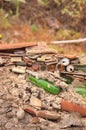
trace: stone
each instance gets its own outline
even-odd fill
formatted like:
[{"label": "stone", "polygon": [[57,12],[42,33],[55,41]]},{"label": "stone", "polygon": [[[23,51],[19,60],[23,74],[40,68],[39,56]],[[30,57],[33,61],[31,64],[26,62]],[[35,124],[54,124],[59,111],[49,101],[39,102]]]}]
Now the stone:
[{"label": "stone", "polygon": [[30,123],[35,124],[39,123],[40,121],[38,117],[33,117]]},{"label": "stone", "polygon": [[[84,56],[82,57],[79,58],[81,64],[86,65],[86,56]],[[85,44],[86,46],[86,43]],[[86,50],[86,47],[85,48]]]},{"label": "stone", "polygon": [[53,108],[57,109],[61,109],[61,105],[57,104],[53,102],[52,104]]},{"label": "stone", "polygon": [[16,114],[18,119],[20,119],[20,120],[24,118],[25,114],[25,111],[21,108],[20,107]]},{"label": "stone", "polygon": [[74,79],[73,83],[72,81],[72,86],[77,87],[83,87],[83,82],[81,82],[77,79]]},{"label": "stone", "polygon": [[20,74],[24,74],[26,70],[26,67],[22,67],[18,66],[19,67],[14,67],[12,68],[12,72],[14,72]]},{"label": "stone", "polygon": [[46,119],[52,120],[56,120],[60,119],[60,115],[58,113],[51,111],[46,111],[48,110],[44,111],[46,110],[40,110],[42,111],[37,111],[36,115],[39,117]]},{"label": "stone", "polygon": [[35,107],[40,108],[42,107],[42,103],[40,99],[36,98],[33,96],[30,98],[30,105]]},{"label": "stone", "polygon": [[28,105],[24,105],[24,110],[29,113],[33,115],[36,115],[36,111],[33,109],[35,108],[33,108]]},{"label": "stone", "polygon": [[66,129],[64,128],[68,128],[72,126],[77,127],[83,127],[84,124],[83,123],[81,119],[82,118],[78,116],[78,115],[74,113],[70,115],[67,115],[62,119],[61,124],[61,128]]},{"label": "stone", "polygon": [[11,112],[8,112],[6,115],[6,117],[11,118],[15,115],[14,114],[11,110]]},{"label": "stone", "polygon": [[[17,88],[12,88],[12,90],[10,90],[11,94],[14,96],[18,96],[19,94],[19,89]],[[11,95],[10,97],[12,97]]]},{"label": "stone", "polygon": [[11,62],[21,62],[22,61],[21,57],[13,57],[12,59],[11,57]]},{"label": "stone", "polygon": [[6,129],[10,129],[15,125],[13,123],[9,121],[9,122],[6,123],[5,127]]},{"label": "stone", "polygon": [[6,114],[6,108],[0,108],[0,115],[4,114],[5,112]]},{"label": "stone", "polygon": [[4,100],[2,99],[0,99],[0,104],[3,104]]},{"label": "stone", "polygon": [[3,126],[8,122],[7,119],[4,114],[2,115],[0,115],[0,125]]},{"label": "stone", "polygon": [[32,116],[30,114],[26,113],[25,112],[25,116],[21,121],[20,119],[21,123],[25,124],[29,124],[31,122],[32,118]]}]

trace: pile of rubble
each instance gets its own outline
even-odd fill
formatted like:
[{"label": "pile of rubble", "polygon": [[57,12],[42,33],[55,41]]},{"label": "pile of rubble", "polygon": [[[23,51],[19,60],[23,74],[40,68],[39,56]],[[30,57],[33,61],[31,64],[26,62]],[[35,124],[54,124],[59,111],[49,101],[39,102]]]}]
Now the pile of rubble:
[{"label": "pile of rubble", "polygon": [[[2,51],[0,54],[0,74],[1,72],[0,81],[0,105],[1,103],[0,110],[0,124],[1,130],[5,130],[5,129],[9,130],[12,129],[12,130],[19,129],[17,130],[23,129],[27,130],[28,128],[32,130],[34,129],[37,130],[55,129],[56,130],[65,129],[71,127],[85,128],[86,126],[85,115],[86,117],[86,101],[85,94],[84,92],[84,97],[75,91],[75,89],[77,86],[81,88],[86,81],[86,64],[82,62],[82,57],[80,58],[76,56],[62,55],[58,55],[58,54],[55,50],[47,48],[47,46],[33,46],[35,47],[30,47],[23,49],[11,50],[4,52]],[[2,121],[2,117],[3,115],[4,119]],[[74,111],[74,114],[70,113]]]}]

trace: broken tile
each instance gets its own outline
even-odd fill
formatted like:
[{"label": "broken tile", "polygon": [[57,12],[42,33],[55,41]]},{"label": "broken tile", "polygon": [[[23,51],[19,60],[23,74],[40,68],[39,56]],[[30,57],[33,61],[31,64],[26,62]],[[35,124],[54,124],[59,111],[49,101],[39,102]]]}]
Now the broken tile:
[{"label": "broken tile", "polygon": [[26,70],[26,67],[25,67],[17,66],[19,67],[14,67],[12,68],[12,72],[19,73],[20,74],[24,74]]},{"label": "broken tile", "polygon": [[21,62],[22,61],[21,57],[13,57],[9,60],[12,62]]}]

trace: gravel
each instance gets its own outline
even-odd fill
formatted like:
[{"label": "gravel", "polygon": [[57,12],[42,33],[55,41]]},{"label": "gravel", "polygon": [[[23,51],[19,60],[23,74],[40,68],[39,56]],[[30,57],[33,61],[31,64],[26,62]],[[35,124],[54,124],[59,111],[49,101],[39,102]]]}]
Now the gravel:
[{"label": "gravel", "polygon": [[[4,68],[0,68],[0,74],[1,72],[0,79],[0,130],[30,130],[28,129],[33,130],[60,130],[61,121],[65,120],[65,116],[68,115],[66,114],[71,115],[70,113],[62,112],[61,109],[61,100],[62,98],[67,99],[73,102],[77,103],[86,107],[86,98],[84,98],[78,94],[76,94],[71,86],[67,86],[70,88],[66,91],[62,91],[59,95],[53,95],[45,92],[43,89],[36,86],[29,82],[29,81],[27,82],[25,74],[17,74],[10,72],[10,67],[2,67]],[[41,118],[38,118],[34,117],[28,113],[23,110],[23,105],[28,105],[30,104],[30,100],[33,95],[35,97],[33,98],[38,98],[42,103],[41,109],[44,110],[50,111],[54,111],[60,114],[61,118],[61,120],[57,122],[58,121],[52,121]],[[84,122],[85,122],[86,118],[83,118],[81,117],[77,119],[79,119]],[[74,120],[74,118],[71,118],[71,120]],[[83,128],[86,129],[86,127]],[[75,130],[75,129],[76,128],[72,129]],[[78,128],[76,129],[78,130]],[[74,125],[74,122],[73,123]]]}]

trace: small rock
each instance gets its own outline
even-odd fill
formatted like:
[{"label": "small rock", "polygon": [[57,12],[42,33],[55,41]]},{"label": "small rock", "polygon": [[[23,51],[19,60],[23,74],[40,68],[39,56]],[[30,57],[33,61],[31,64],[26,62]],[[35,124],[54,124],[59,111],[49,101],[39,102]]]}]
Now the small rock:
[{"label": "small rock", "polygon": [[20,108],[17,112],[17,114],[16,114],[18,119],[20,119],[20,120],[24,118],[25,114],[25,111],[24,110]]},{"label": "small rock", "polygon": [[42,118],[38,118],[40,119],[40,123],[45,126],[48,126],[49,122],[48,120]]},{"label": "small rock", "polygon": [[36,92],[31,94],[33,95],[31,96],[37,97],[38,95],[38,93]]},{"label": "small rock", "polygon": [[39,118],[37,117],[33,117],[31,121],[32,124],[35,124],[40,122]]},{"label": "small rock", "polygon": [[12,59],[11,57],[11,62],[21,62],[22,61],[21,57],[13,57]]},{"label": "small rock", "polygon": [[[86,56],[84,56],[82,57],[79,58],[81,64],[86,65]],[[86,49],[86,47],[85,47],[84,49]],[[86,43],[85,45],[86,46]],[[85,52],[86,52],[86,51],[85,51]]]},{"label": "small rock", "polygon": [[55,112],[45,111],[38,111],[36,114],[37,116],[45,119],[54,120],[60,119],[60,115]]},{"label": "small rock", "polygon": [[25,112],[25,116],[21,121],[21,123],[25,124],[29,124],[31,122],[32,116],[30,114],[26,113]]},{"label": "small rock", "polygon": [[73,86],[78,87],[82,87],[83,86],[83,82],[81,82],[77,79],[74,79],[74,81],[72,83]]},{"label": "small rock", "polygon": [[[14,96],[18,96],[19,94],[19,89],[17,88],[12,88],[14,89],[10,90],[10,93]],[[11,96],[10,96],[11,98],[13,97]],[[8,96],[8,98],[9,98],[9,97]]]},{"label": "small rock", "polygon": [[11,118],[15,115],[14,114],[13,112],[8,112],[6,115],[6,117]]},{"label": "small rock", "polygon": [[29,113],[33,115],[37,115],[36,114],[35,110],[31,107],[27,105],[24,105],[24,110]]},{"label": "small rock", "polygon": [[4,65],[4,61],[3,58],[0,57],[0,66],[3,66]]},{"label": "small rock", "polygon": [[31,89],[31,93],[32,91],[33,93],[37,91],[37,88],[36,87],[32,87]]},{"label": "small rock", "polygon": [[52,104],[53,108],[57,109],[61,109],[61,105],[57,104],[53,102]]},{"label": "small rock", "polygon": [[30,105],[32,106],[41,108],[42,107],[42,103],[41,100],[32,96],[30,99]]},{"label": "small rock", "polygon": [[72,126],[79,127],[83,127],[83,123],[81,119],[82,118],[76,115],[73,115],[76,113],[73,113],[73,114],[65,116],[61,122],[61,128],[65,128],[64,129]]},{"label": "small rock", "polygon": [[11,122],[7,122],[5,126],[6,129],[10,129],[15,125]]},{"label": "small rock", "polygon": [[26,67],[21,67],[17,66],[19,67],[14,67],[12,68],[12,72],[19,73],[20,74],[24,74],[26,70]]},{"label": "small rock", "polygon": [[2,99],[0,99],[0,104],[3,104],[4,100]]},{"label": "small rock", "polygon": [[6,114],[6,108],[0,108],[0,115],[4,114],[5,112]]}]

